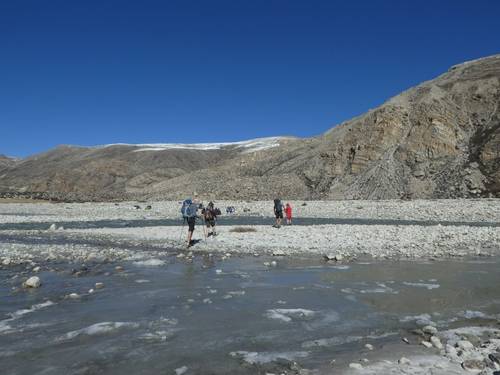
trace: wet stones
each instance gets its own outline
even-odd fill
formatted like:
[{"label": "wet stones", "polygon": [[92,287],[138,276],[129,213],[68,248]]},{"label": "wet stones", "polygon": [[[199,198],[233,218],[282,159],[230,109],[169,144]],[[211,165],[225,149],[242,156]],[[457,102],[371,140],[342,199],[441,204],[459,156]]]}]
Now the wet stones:
[{"label": "wet stones", "polygon": [[421,343],[424,347],[428,348],[432,348],[433,346],[431,342],[427,341],[422,341]]},{"label": "wet stones", "polygon": [[489,360],[499,365],[500,365],[500,353],[496,353],[494,354],[489,354],[488,356]]},{"label": "wet stones", "polygon": [[398,360],[398,364],[403,365],[410,365],[411,363],[411,362],[408,358],[404,357],[403,357]]},{"label": "wet stones", "polygon": [[29,278],[23,283],[23,287],[26,288],[38,288],[41,286],[41,282],[40,278],[36,276],[33,276]]},{"label": "wet stones", "polygon": [[426,325],[428,326],[424,326],[422,329],[423,332],[430,335],[434,335],[437,334],[438,331],[437,328],[431,325]]},{"label": "wet stones", "polygon": [[9,266],[12,262],[10,258],[4,258],[2,261],[2,265],[5,266]]},{"label": "wet stones", "polygon": [[436,347],[438,349],[443,349],[443,345],[440,340],[437,336],[432,336],[430,339],[430,341],[434,347]]},{"label": "wet stones", "polygon": [[477,359],[469,359],[464,361],[463,361],[461,365],[464,370],[476,372],[483,370],[486,366],[483,360]]},{"label": "wet stones", "polygon": [[95,285],[95,289],[103,289],[104,287],[104,283],[100,282],[96,282]]},{"label": "wet stones", "polygon": [[472,343],[467,340],[461,340],[457,342],[457,347],[462,350],[464,351],[468,351],[473,349],[474,347]]},{"label": "wet stones", "polygon": [[349,366],[349,368],[357,370],[363,370],[363,366],[359,363],[350,363]]},{"label": "wet stones", "polygon": [[331,261],[338,262],[344,260],[344,256],[343,255],[339,253],[335,254],[329,253],[331,254],[326,254],[323,256],[326,261]]}]

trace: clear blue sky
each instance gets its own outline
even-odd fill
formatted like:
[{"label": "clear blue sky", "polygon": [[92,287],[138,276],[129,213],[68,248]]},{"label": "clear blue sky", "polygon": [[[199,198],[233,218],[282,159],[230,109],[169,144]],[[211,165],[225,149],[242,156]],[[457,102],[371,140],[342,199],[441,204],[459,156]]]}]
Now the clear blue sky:
[{"label": "clear blue sky", "polygon": [[92,145],[121,142],[134,143],[230,141],[276,135],[312,136],[382,103],[388,98],[409,87],[440,74],[456,63],[500,52],[500,1],[392,1],[384,0],[350,1],[194,0],[168,1],[17,0],[0,2],[0,153],[21,157],[46,150],[59,144]]}]

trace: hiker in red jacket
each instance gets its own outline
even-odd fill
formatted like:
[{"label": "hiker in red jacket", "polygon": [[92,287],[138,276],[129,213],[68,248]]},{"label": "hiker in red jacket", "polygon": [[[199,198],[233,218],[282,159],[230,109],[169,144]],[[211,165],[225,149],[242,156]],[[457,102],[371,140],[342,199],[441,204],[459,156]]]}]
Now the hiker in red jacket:
[{"label": "hiker in red jacket", "polygon": [[288,202],[285,207],[286,221],[287,225],[291,225],[292,223],[292,208],[290,204]]}]

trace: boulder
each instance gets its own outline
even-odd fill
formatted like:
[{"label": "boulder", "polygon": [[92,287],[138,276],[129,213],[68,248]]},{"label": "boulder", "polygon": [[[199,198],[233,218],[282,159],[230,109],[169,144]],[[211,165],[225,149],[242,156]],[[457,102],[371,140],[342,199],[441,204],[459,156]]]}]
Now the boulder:
[{"label": "boulder", "polygon": [[481,371],[486,368],[485,362],[479,359],[468,359],[461,363],[462,368],[468,371],[476,372]]},{"label": "boulder", "polygon": [[350,363],[349,366],[349,368],[357,370],[362,370],[363,368],[363,366],[361,364],[357,363]]},{"label": "boulder", "polygon": [[31,277],[23,283],[23,286],[26,288],[38,288],[41,286],[41,282],[40,278],[36,276],[33,276]]},{"label": "boulder", "polygon": [[430,341],[433,345],[435,347],[438,349],[443,349],[443,346],[440,340],[437,336],[432,336],[430,339]]},{"label": "boulder", "polygon": [[464,351],[468,351],[473,349],[474,348],[473,344],[470,341],[466,340],[461,340],[457,342],[456,346],[460,349]]},{"label": "boulder", "polygon": [[398,362],[401,365],[410,365],[411,363],[411,362],[408,358],[404,357],[403,357],[399,359]]},{"label": "boulder", "polygon": [[11,260],[10,258],[5,258],[4,260],[3,258],[2,265],[6,266],[10,265],[12,261]]},{"label": "boulder", "polygon": [[422,328],[422,330],[423,332],[431,335],[435,335],[438,331],[434,326],[428,325]]},{"label": "boulder", "polygon": [[421,344],[427,348],[432,348],[433,346],[431,342],[427,341],[422,341]]}]

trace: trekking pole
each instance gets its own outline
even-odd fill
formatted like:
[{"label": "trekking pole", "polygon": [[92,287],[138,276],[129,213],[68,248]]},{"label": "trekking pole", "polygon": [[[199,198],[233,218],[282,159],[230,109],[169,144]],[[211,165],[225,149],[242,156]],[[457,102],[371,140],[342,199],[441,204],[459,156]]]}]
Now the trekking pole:
[{"label": "trekking pole", "polygon": [[207,230],[206,225],[205,218],[203,215],[203,228],[205,229],[203,229],[205,241],[206,243],[207,237]]}]

